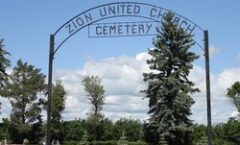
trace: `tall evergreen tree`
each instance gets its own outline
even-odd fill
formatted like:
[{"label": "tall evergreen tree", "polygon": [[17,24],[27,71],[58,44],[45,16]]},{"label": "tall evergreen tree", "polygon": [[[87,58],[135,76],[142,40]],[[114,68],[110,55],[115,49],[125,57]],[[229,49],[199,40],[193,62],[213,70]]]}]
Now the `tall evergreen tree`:
[{"label": "tall evergreen tree", "polygon": [[[0,95],[1,97],[1,92],[4,87],[4,83],[6,82],[8,77],[7,78],[6,68],[10,66],[10,60],[5,57],[8,55],[10,55],[10,53],[9,53],[5,50],[4,49],[3,39],[0,38]],[[1,108],[1,101],[0,103],[0,110]]]},{"label": "tall evergreen tree", "polygon": [[4,82],[5,80],[6,82],[7,77],[6,68],[10,66],[10,60],[5,57],[8,55],[10,55],[10,53],[8,53],[5,49],[4,51],[4,46],[3,42],[4,40],[0,38],[0,88],[3,88]]},{"label": "tall evergreen tree", "polygon": [[188,118],[191,113],[190,107],[194,104],[194,100],[192,99],[190,95],[200,90],[194,87],[194,83],[189,80],[188,76],[193,66],[192,62],[199,57],[194,53],[189,50],[194,44],[192,37],[192,35],[188,33],[178,26],[175,20],[174,22],[175,17],[174,13],[170,12],[164,15],[163,20],[160,27],[157,28],[157,36],[153,41],[154,49],[150,49],[148,53],[152,58],[146,61],[149,67],[152,72],[143,74],[144,78],[144,81],[148,83],[148,88],[143,91],[146,95],[149,100],[149,104],[150,124],[153,126],[157,126],[158,130],[159,136],[164,137],[168,144],[169,145],[187,145],[191,144],[190,136],[192,121]]},{"label": "tall evergreen tree", "polygon": [[18,60],[17,65],[17,66],[13,68],[13,72],[9,75],[10,79],[6,84],[5,88],[3,92],[3,96],[8,98],[10,101],[12,107],[12,111],[10,117],[12,128],[16,131],[14,135],[19,137],[15,141],[22,144],[23,140],[31,130],[31,125],[37,121],[37,120],[41,121],[41,108],[40,108],[37,100],[38,98],[38,94],[44,91],[45,89],[45,76],[40,71],[40,69],[36,68],[32,65],[30,65],[27,63],[22,62],[22,60]]},{"label": "tall evergreen tree", "polygon": [[65,102],[66,92],[63,86],[60,81],[57,81],[53,88],[52,101],[52,138],[56,140],[61,140],[61,120],[62,118],[61,113],[64,111],[65,107]]}]

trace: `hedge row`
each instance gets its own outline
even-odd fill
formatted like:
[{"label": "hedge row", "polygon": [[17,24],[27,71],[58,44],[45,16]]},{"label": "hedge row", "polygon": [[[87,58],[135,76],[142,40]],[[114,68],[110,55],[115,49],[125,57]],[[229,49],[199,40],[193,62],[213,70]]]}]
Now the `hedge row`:
[{"label": "hedge row", "polygon": [[[93,141],[95,142],[90,142],[89,145],[117,145],[117,142],[119,141]],[[83,145],[81,142],[77,141],[68,141],[66,142],[65,142],[61,145]],[[128,145],[147,145],[147,143],[138,141],[136,142],[129,142]]]}]

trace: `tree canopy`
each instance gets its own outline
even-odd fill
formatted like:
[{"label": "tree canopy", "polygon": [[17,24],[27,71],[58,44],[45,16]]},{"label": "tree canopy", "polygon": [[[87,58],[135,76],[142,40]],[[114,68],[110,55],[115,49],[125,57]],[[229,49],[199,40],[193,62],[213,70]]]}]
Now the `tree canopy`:
[{"label": "tree canopy", "polygon": [[236,107],[239,113],[240,113],[240,82],[239,81],[235,82],[230,88],[228,88],[227,96],[232,99],[232,101]]},{"label": "tree canopy", "polygon": [[11,66],[10,65],[10,60],[5,57],[11,54],[5,50],[4,47],[3,40],[4,42],[4,40],[0,38],[0,89],[2,89],[4,85],[4,83],[7,79],[7,75],[6,71],[7,67]]},{"label": "tree canopy", "polygon": [[93,106],[93,113],[95,117],[100,117],[101,115],[102,106],[104,105],[104,92],[105,92],[102,84],[101,83],[101,79],[97,76],[86,76],[82,81],[82,86],[83,84],[86,94],[86,95],[88,99]]},{"label": "tree canopy", "polygon": [[[8,77],[7,73],[6,72],[7,67],[11,66],[10,65],[10,60],[5,57],[11,54],[5,50],[4,51],[4,46],[3,42],[4,40],[0,38],[0,95],[0,97],[2,93],[1,92],[3,90],[5,82],[7,81]],[[1,101],[0,104],[1,105]],[[0,107],[1,109],[1,106]]]},{"label": "tree canopy", "polygon": [[22,141],[26,136],[26,135],[30,130],[31,129],[30,124],[32,124],[36,121],[41,119],[41,109],[39,106],[38,97],[39,93],[44,92],[45,88],[45,75],[40,72],[41,70],[25,62],[25,64],[22,60],[18,60],[17,62],[17,66],[13,67],[13,71],[9,76],[10,80],[7,82],[5,87],[3,91],[3,96],[8,98],[10,101],[12,107],[12,111],[10,115],[11,124],[16,131],[15,133],[19,132],[18,133],[19,138],[18,142],[22,143]]}]

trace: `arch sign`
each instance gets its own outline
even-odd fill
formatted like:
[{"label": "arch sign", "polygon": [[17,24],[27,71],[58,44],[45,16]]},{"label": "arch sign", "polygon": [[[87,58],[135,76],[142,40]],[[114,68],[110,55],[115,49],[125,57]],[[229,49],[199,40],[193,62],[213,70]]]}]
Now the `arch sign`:
[{"label": "arch sign", "polygon": [[[50,132],[51,120],[51,107],[52,85],[52,72],[54,56],[59,49],[68,39],[81,30],[86,27],[88,27],[88,37],[91,38],[117,37],[140,36],[150,36],[156,34],[156,28],[162,20],[165,14],[172,11],[161,7],[150,4],[145,3],[133,2],[116,2],[102,5],[91,8],[75,16],[61,26],[55,33],[51,34],[50,39],[49,67],[48,78],[48,100],[47,123],[47,145],[51,144]],[[206,88],[208,129],[208,139],[209,143],[208,145],[212,144],[211,117],[210,90],[209,60],[208,35],[208,31],[204,30],[195,23],[187,18],[176,13],[175,14],[174,22],[176,22],[180,28],[191,34],[197,34],[202,33],[204,37],[204,46],[202,43],[195,40],[196,44],[201,48],[203,48],[205,54],[206,80]],[[135,21],[140,19],[144,19],[144,21]],[[122,20],[132,20],[127,22]],[[129,19],[133,17],[137,19]]]},{"label": "arch sign", "polygon": [[[88,26],[88,36],[93,38],[104,37],[112,37],[135,36],[142,36],[155,35],[156,31],[155,29],[159,24],[165,14],[170,11],[170,10],[157,6],[149,4],[144,3],[132,2],[119,2],[115,3],[111,3],[94,7],[83,12],[77,15],[68,21],[57,30],[54,34],[57,40],[55,43],[57,49],[66,41],[72,36],[79,31]],[[178,23],[178,26],[190,33],[194,33],[194,31],[198,29],[202,30],[200,27],[190,20],[176,13],[174,21]],[[96,23],[103,20],[117,17],[137,17],[142,18],[148,21],[134,21],[124,22],[120,21],[111,23]]]}]

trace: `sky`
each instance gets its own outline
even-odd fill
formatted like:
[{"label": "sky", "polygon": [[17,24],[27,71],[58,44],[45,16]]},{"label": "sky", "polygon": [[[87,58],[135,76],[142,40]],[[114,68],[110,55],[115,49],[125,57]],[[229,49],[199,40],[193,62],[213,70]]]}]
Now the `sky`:
[{"label": "sky", "polygon": [[[105,116],[115,120],[124,117],[140,119],[144,119],[148,118],[147,112],[148,110],[147,104],[148,100],[139,92],[147,87],[142,78],[142,73],[149,71],[146,61],[149,57],[147,53],[148,48],[153,48],[152,41],[155,36],[100,38],[89,38],[88,33],[95,29],[90,27],[85,27],[70,38],[62,45],[55,55],[53,76],[54,80],[61,80],[67,92],[66,103],[66,108],[63,114],[63,120],[70,120],[76,118],[86,118],[91,107],[85,96],[81,82],[82,78],[87,75],[98,75],[102,80],[105,91],[105,104],[103,110]],[[229,99],[226,97],[227,89],[236,81],[240,80],[240,51],[238,43],[240,30],[238,27],[240,25],[239,12],[240,1],[198,0],[194,1],[180,0],[128,0],[128,2],[139,2],[154,5],[171,10],[191,20],[205,30],[209,30],[210,60],[211,82],[212,112],[212,117],[213,123],[225,122],[228,118],[237,114],[236,109]],[[4,39],[5,49],[11,53],[10,59],[13,68],[19,58],[41,69],[43,73],[47,75],[48,69],[49,42],[50,34],[54,34],[62,25],[75,16],[87,10],[97,6],[114,2],[124,2],[119,0],[74,0],[70,1],[58,0],[43,0],[39,1],[25,0],[1,0],[0,21],[0,37]],[[203,51],[197,46],[191,49],[201,56],[194,64],[194,68],[189,77],[200,88],[201,92],[193,95],[195,103],[192,107],[192,114],[191,119],[198,123],[206,123],[205,74]],[[99,21],[90,26],[96,26],[100,23],[129,22],[150,21],[148,19],[133,17],[120,17]],[[0,118],[7,117],[11,111],[11,107],[7,99],[1,98],[2,105],[1,110],[2,114]],[[202,44],[202,33],[197,33],[194,38],[198,43]],[[57,35],[57,39],[63,37],[63,35]]]}]

